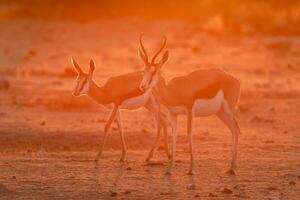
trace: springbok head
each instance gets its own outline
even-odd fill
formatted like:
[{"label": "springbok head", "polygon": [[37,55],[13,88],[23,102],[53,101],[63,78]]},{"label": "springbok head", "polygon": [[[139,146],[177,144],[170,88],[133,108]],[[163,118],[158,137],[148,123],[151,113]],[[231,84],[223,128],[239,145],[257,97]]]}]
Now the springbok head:
[{"label": "springbok head", "polygon": [[144,63],[143,78],[139,88],[144,91],[150,87],[154,87],[157,84],[161,67],[167,62],[169,55],[168,50],[165,51],[162,57],[159,62],[155,61],[158,55],[162,52],[166,45],[166,37],[164,37],[164,40],[162,45],[160,49],[156,52],[151,61],[150,63],[148,60],[148,56],[146,51],[142,42],[142,36],[144,35],[140,35],[139,42],[140,43],[139,54],[140,58],[142,59]]},{"label": "springbok head", "polygon": [[95,64],[93,60],[91,58],[90,62],[89,71],[88,73],[83,72],[79,65],[76,62],[72,57],[71,60],[72,64],[78,75],[76,81],[76,86],[72,94],[77,97],[78,96],[84,95],[88,94],[90,87],[91,82],[93,77],[93,73],[95,68]]}]

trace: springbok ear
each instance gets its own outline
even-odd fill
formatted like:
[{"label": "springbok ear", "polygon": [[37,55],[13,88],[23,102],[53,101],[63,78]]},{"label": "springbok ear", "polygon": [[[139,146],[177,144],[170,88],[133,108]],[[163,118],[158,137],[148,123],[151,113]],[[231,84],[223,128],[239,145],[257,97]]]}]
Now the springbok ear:
[{"label": "springbok ear", "polygon": [[78,74],[83,74],[83,72],[80,67],[76,62],[73,57],[71,57],[71,61],[74,68]]},{"label": "springbok ear", "polygon": [[167,49],[166,51],[161,59],[159,63],[159,70],[162,66],[163,65],[168,61],[169,56],[169,52]]},{"label": "springbok ear", "polygon": [[90,67],[89,74],[92,78],[95,68],[95,64],[93,60],[91,58],[90,63]]},{"label": "springbok ear", "polygon": [[138,50],[138,56],[142,59],[145,64],[147,64],[147,62],[148,62],[146,57],[140,48]]}]

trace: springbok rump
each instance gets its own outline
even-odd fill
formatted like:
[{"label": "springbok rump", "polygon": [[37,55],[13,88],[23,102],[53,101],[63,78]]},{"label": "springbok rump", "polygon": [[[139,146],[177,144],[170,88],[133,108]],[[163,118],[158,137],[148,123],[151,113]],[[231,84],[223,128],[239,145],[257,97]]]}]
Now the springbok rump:
[{"label": "springbok rump", "polygon": [[[158,104],[151,94],[155,82],[151,82],[147,90],[141,91],[139,87],[143,76],[141,71],[126,74],[109,78],[107,82],[104,85],[100,86],[93,80],[93,75],[95,67],[95,64],[93,60],[90,61],[89,72],[87,73],[83,72],[80,67],[72,57],[72,63],[77,73],[78,73],[76,86],[72,94],[77,97],[79,96],[86,95],[98,103],[112,109],[109,117],[105,125],[103,142],[95,160],[96,163],[102,155],[109,131],[113,122],[116,120],[122,143],[122,155],[120,161],[123,162],[126,157],[127,150],[123,133],[121,120],[120,109],[134,110],[139,108],[144,107],[154,114],[157,125],[157,135],[154,143],[146,159],[147,163],[150,160],[156,147],[156,142],[159,138],[161,129],[164,128],[164,146],[166,154],[169,159],[171,158],[168,148],[167,135],[167,127],[166,118],[163,114],[159,112]],[[148,57],[143,57],[143,59],[148,59]]]},{"label": "springbok rump", "polygon": [[194,173],[194,164],[193,141],[192,137],[193,129],[193,123],[195,117],[215,115],[231,130],[233,143],[232,150],[232,159],[230,168],[227,172],[233,174],[236,166],[237,153],[238,137],[240,130],[235,117],[235,108],[239,99],[240,93],[240,82],[230,74],[218,69],[209,69],[197,70],[187,75],[174,78],[167,84],[161,74],[161,67],[168,59],[168,49],[164,53],[160,62],[145,63],[144,74],[143,79],[141,83],[140,88],[146,91],[149,87],[153,87],[153,81],[156,85],[152,93],[161,106],[166,107],[169,113],[172,130],[172,157],[170,166],[168,169],[167,173],[171,173],[172,168],[175,166],[175,161],[177,125],[177,115],[183,114],[187,116],[187,131],[190,150],[190,158],[191,162],[189,171],[189,175]]}]

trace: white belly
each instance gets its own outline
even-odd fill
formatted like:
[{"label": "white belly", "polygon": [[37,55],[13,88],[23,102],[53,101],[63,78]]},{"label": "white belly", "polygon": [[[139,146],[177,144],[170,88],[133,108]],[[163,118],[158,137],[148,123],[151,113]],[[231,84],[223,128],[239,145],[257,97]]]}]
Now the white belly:
[{"label": "white belly", "polygon": [[[217,113],[221,107],[224,100],[224,95],[223,90],[219,90],[218,92],[213,98],[209,99],[198,99],[194,102],[192,110],[194,114],[194,116],[207,116],[212,115]],[[185,106],[171,106],[173,107],[168,107],[169,111],[174,114],[186,114],[187,112],[187,107]]]},{"label": "white belly", "polygon": [[193,111],[195,116],[206,116],[214,114],[216,114],[220,109],[224,100],[224,95],[223,90],[219,90],[218,92],[213,98],[209,99],[197,99],[194,103],[193,107]]},{"label": "white belly", "polygon": [[151,93],[151,91],[146,91],[146,92],[139,96],[133,97],[125,100],[125,102],[124,100],[120,106],[121,109],[137,109],[145,105],[148,101],[150,97]]}]

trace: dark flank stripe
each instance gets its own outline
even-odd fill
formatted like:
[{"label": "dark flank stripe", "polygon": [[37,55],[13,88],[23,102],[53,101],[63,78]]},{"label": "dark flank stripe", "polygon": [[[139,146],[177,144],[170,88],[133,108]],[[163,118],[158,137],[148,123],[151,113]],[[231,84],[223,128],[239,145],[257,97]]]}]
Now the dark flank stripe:
[{"label": "dark flank stripe", "polygon": [[121,97],[120,97],[116,103],[117,103],[117,105],[123,104],[122,103],[122,102],[128,99],[135,97],[142,96],[140,95],[144,94],[144,91],[142,91],[138,88],[135,88],[137,89],[131,91],[126,94],[125,94]]},{"label": "dark flank stripe", "polygon": [[101,87],[96,86],[94,82],[92,83],[91,88],[90,95],[91,95],[99,102],[104,105],[113,103],[116,105],[120,105],[126,100],[143,95],[146,92],[142,91],[141,91],[139,87],[143,77],[142,76],[142,72],[138,71],[140,72],[136,72],[122,75],[109,78],[105,84]]},{"label": "dark flank stripe", "polygon": [[209,85],[208,85],[204,88],[199,89],[193,96],[193,98],[191,98],[189,102],[189,106],[193,106],[195,101],[201,99],[210,99],[216,96],[218,92],[221,88],[221,83],[220,81],[216,81]]},{"label": "dark flank stripe", "polygon": [[216,81],[204,88],[202,88],[196,92],[195,93],[193,98],[195,99],[193,100],[198,99],[210,99],[214,97],[221,88],[221,84],[220,81]]}]

